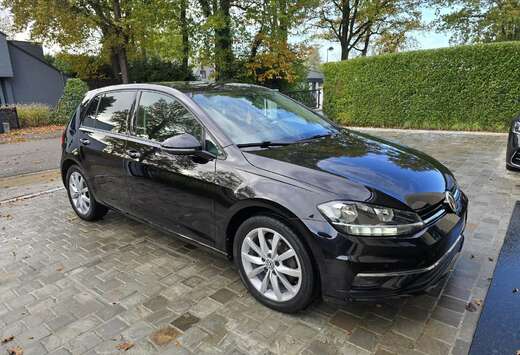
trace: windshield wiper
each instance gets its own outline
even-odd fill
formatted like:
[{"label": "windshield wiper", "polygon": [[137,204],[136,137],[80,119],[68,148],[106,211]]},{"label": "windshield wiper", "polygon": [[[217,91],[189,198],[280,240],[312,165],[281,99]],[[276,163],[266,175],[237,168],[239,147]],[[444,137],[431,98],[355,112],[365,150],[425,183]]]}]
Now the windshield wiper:
[{"label": "windshield wiper", "polygon": [[265,148],[273,146],[284,146],[292,144],[291,142],[279,142],[265,141],[261,141],[263,142],[245,143],[236,145],[240,148],[251,147],[258,147]]},{"label": "windshield wiper", "polygon": [[298,142],[302,142],[312,140],[327,137],[332,136],[335,134],[332,132],[324,134],[317,134],[310,137],[308,137],[298,140]]}]

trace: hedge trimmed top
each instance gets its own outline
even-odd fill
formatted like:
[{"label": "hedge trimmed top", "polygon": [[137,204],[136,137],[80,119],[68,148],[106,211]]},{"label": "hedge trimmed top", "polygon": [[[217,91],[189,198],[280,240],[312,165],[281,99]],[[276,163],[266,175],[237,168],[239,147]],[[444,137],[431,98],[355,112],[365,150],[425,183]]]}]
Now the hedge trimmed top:
[{"label": "hedge trimmed top", "polygon": [[467,130],[504,131],[508,129],[511,121],[520,111],[520,42],[504,42],[498,43],[425,50],[358,58],[324,65],[324,111],[330,117],[346,125],[384,127]]}]

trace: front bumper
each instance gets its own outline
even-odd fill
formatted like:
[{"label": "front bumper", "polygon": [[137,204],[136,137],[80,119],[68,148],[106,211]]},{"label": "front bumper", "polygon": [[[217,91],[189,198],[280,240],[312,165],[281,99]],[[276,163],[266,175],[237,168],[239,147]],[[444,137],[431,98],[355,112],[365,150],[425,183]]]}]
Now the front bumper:
[{"label": "front bumper", "polygon": [[434,263],[427,267],[402,271],[377,273],[358,273],[355,277],[348,299],[353,300],[363,300],[367,301],[376,299],[398,297],[416,294],[427,291],[435,287],[447,274],[456,260],[462,248],[464,241],[463,235],[460,235],[458,239],[442,257]]},{"label": "front bumper", "polygon": [[464,241],[463,233],[466,225],[468,200],[462,193],[460,208],[456,213],[447,212],[430,224],[420,235],[405,237],[385,238],[357,237],[339,234],[336,238],[320,242],[324,257],[324,270],[321,275],[323,297],[328,300],[339,302],[358,300],[367,301],[411,295],[427,291],[436,286],[450,270],[462,248]]}]

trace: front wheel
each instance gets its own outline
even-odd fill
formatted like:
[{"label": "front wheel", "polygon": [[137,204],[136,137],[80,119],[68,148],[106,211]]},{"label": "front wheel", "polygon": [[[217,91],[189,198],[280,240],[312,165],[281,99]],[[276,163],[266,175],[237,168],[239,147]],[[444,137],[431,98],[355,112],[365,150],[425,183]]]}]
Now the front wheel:
[{"label": "front wheel", "polygon": [[72,166],[67,173],[67,190],[70,203],[77,215],[81,218],[88,221],[92,221],[100,219],[108,212],[108,208],[100,204],[95,200],[87,181],[82,171],[76,166]]},{"label": "front wheel", "polygon": [[313,265],[309,254],[299,237],[284,223],[277,219],[266,216],[256,216],[245,221],[239,228],[236,235],[234,245],[234,258],[243,282],[254,297],[263,304],[273,309],[287,313],[292,313],[305,308],[311,303],[314,297],[315,277]]}]

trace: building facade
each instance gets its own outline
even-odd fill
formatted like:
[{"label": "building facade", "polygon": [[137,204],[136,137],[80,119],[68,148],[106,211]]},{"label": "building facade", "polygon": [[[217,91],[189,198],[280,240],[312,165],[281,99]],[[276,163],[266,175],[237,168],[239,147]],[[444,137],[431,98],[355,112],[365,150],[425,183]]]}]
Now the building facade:
[{"label": "building facade", "polygon": [[0,105],[9,105],[35,103],[43,103],[51,106],[55,106],[62,95],[65,84],[67,78],[64,74],[44,60],[43,50],[41,45],[23,41],[7,40],[6,35],[0,31]]}]

